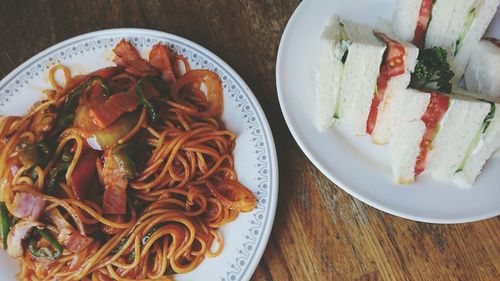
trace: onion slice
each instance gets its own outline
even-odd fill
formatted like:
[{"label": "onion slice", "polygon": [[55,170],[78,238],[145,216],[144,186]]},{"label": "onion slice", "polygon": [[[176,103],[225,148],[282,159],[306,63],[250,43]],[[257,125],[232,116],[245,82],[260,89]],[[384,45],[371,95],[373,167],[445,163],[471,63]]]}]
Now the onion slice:
[{"label": "onion slice", "polygon": [[206,92],[205,92],[208,103],[208,109],[204,112],[200,112],[200,116],[213,117],[217,117],[222,114],[223,106],[222,84],[217,74],[211,71],[202,69],[195,70],[191,70],[187,72],[176,81],[173,85],[171,89],[171,96],[176,97],[180,90],[187,85],[191,85],[197,83],[201,85],[204,84],[206,88]]},{"label": "onion slice", "polygon": [[251,211],[255,208],[257,203],[256,198],[252,192],[248,189],[236,181],[230,180],[225,180],[217,184],[216,188],[212,183],[206,182],[208,187],[211,192],[226,208],[242,212],[247,212]]}]

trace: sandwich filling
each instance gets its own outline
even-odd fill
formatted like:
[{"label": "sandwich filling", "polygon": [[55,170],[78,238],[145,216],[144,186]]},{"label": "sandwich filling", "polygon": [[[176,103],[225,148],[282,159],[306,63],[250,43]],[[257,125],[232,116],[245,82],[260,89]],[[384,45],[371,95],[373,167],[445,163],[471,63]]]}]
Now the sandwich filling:
[{"label": "sandwich filling", "polygon": [[469,145],[463,160],[458,168],[455,172],[456,173],[463,171],[464,168],[467,162],[472,155],[473,155],[480,140],[486,132],[494,117],[496,112],[496,106],[494,103],[490,103],[491,107],[489,112],[485,118],[480,128],[477,132],[474,138]]},{"label": "sandwich filling", "polygon": [[487,37],[483,38],[483,39],[488,41],[494,44],[495,46],[500,48],[500,40],[494,38],[488,37]]},{"label": "sandwich filling", "polygon": [[469,31],[473,21],[476,16],[477,12],[477,10],[475,6],[473,6],[469,11],[468,15],[463,24],[462,30],[461,31],[456,41],[454,55],[456,56],[460,48],[465,37]]},{"label": "sandwich filling", "polygon": [[337,86],[338,87],[337,96],[333,118],[336,120],[340,119],[341,108],[342,100],[342,94],[344,86],[344,68],[348,53],[348,48],[351,42],[348,40],[342,21],[339,24],[339,29],[338,38],[336,38],[337,46],[335,49],[335,58],[341,62],[338,72],[340,76],[340,80]]},{"label": "sandwich filling", "polygon": [[420,49],[424,47],[425,37],[431,18],[432,9],[434,2],[434,0],[422,0],[422,2],[419,13],[419,17],[417,23],[415,31],[414,39],[413,39],[412,43]]},{"label": "sandwich filling", "polygon": [[416,161],[415,168],[415,174],[418,175],[422,173],[425,169],[425,164],[427,157],[428,152],[432,149],[432,143],[436,136],[438,132],[439,128],[439,124],[442,119],[447,111],[448,110],[450,101],[449,96],[435,92],[431,93],[430,101],[421,119],[424,123],[426,125],[426,129],[422,138],[420,145],[420,151]]},{"label": "sandwich filling", "polygon": [[388,82],[391,78],[403,74],[405,71],[405,49],[403,45],[384,34],[379,32],[373,33],[388,46],[387,47],[384,54],[383,61],[380,67],[379,77],[378,77],[374,95],[372,101],[366,127],[366,131],[368,134],[372,134],[377,120],[380,103],[383,101]]}]

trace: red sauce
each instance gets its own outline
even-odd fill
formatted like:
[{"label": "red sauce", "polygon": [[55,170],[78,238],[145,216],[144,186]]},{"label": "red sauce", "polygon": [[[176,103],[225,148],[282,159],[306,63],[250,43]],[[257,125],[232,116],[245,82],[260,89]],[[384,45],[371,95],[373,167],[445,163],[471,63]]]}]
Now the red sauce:
[{"label": "red sauce", "polygon": [[424,114],[421,119],[426,125],[426,130],[422,138],[420,145],[420,152],[417,158],[415,168],[415,174],[418,175],[422,173],[425,169],[425,164],[427,157],[428,152],[432,149],[432,142],[436,135],[438,129],[438,125],[440,121],[443,117],[448,109],[449,105],[449,96],[443,94],[437,93],[431,93],[431,96],[429,104]]},{"label": "red sauce", "polygon": [[366,127],[366,131],[368,134],[372,134],[374,128],[377,120],[379,105],[383,100],[388,81],[393,77],[405,73],[405,64],[404,60],[405,52],[404,46],[388,37],[382,33],[375,33],[386,45],[387,47],[385,51],[383,63],[381,64],[379,76],[377,80],[377,90],[374,95],[371,105]]},{"label": "red sauce", "polygon": [[412,43],[419,48],[423,48],[426,33],[431,16],[431,13],[433,4],[433,0],[422,0],[422,3],[420,8],[419,17],[418,19],[414,37]]},{"label": "red sauce", "polygon": [[92,183],[96,178],[96,160],[99,156],[99,152],[89,148],[84,148],[81,153],[80,157],[74,169],[78,172],[76,172],[71,174],[71,186],[75,195],[76,199],[80,200],[85,198],[89,191],[92,187]]}]

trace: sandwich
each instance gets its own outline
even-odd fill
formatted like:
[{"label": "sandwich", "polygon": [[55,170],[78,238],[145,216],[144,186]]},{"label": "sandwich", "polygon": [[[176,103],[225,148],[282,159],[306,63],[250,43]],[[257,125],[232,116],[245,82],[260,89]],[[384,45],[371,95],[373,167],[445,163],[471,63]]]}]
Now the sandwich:
[{"label": "sandwich", "polygon": [[395,37],[390,26],[384,21],[379,21],[375,35],[387,46],[382,63],[380,67],[376,90],[373,97],[367,122],[366,132],[371,135],[373,143],[380,144],[384,144],[388,143],[393,132],[394,124],[396,117],[394,113],[396,109],[392,100],[396,94],[407,88],[411,79],[411,73],[415,68],[419,51],[417,47],[411,44],[393,39]]},{"label": "sandwich", "polygon": [[389,102],[394,92],[406,89],[410,81],[410,73],[415,67],[419,49],[408,43],[401,42],[393,39],[390,30],[382,28],[375,32],[367,27],[334,17],[325,30],[321,39],[319,64],[316,70],[316,92],[318,107],[319,127],[323,129],[339,122],[345,123],[354,130],[356,135],[370,134],[375,143],[383,144],[387,142],[392,127],[393,119],[389,117],[392,113]]},{"label": "sandwich", "polygon": [[[426,112],[431,100],[431,94],[411,89],[407,89],[396,93],[392,100],[393,106],[397,111],[393,113],[396,117],[393,131],[398,132],[392,136],[389,146],[390,150],[392,167],[392,173],[395,181],[399,184],[409,184],[414,183],[416,172],[417,160],[421,155],[420,148],[423,141],[426,130],[426,120],[422,118]],[[436,104],[434,115],[436,119],[441,119],[442,112],[447,110],[448,101],[444,97],[440,105],[437,94],[433,99],[433,104]],[[440,108],[440,112],[436,111]]]},{"label": "sandwich", "polygon": [[[451,81],[453,74],[445,44],[440,47],[435,46],[419,51],[418,47],[397,38],[391,26],[380,21],[376,31],[358,24],[334,16],[323,32],[320,43],[319,61],[315,73],[318,125],[322,130],[339,123],[344,123],[358,135],[370,134],[373,142],[379,144],[390,143],[393,174],[396,182],[403,184],[413,183],[416,176],[425,173],[440,181],[451,182],[463,187],[471,186],[487,161],[500,147],[500,112],[498,104],[478,93],[468,92],[461,89],[452,89]],[[474,36],[469,29],[480,26],[480,22],[473,15],[465,25],[469,25],[454,43],[461,48],[452,50],[454,59]],[[493,2],[489,0],[479,0],[471,4],[480,15]],[[479,57],[479,66],[470,65],[471,71],[476,75],[469,84],[482,82],[479,71],[484,65]],[[419,31],[413,33],[412,42],[425,46],[429,43],[427,31],[423,33],[425,42],[418,42]],[[494,53],[490,42],[485,42],[487,50],[476,53]],[[441,18],[446,18],[439,13],[441,6],[430,7]],[[436,0],[442,6],[447,0]],[[444,23],[455,21],[448,17]],[[409,85],[418,89],[408,89]],[[402,27],[395,25],[394,30]],[[418,21],[417,25],[422,25],[422,21]],[[427,24],[425,31],[431,27]],[[403,1],[407,4],[412,1]]]},{"label": "sandwich", "polygon": [[463,75],[466,66],[472,54],[472,50],[475,44],[480,40],[493,17],[500,2],[500,0],[399,0],[397,6],[393,19],[393,26],[396,34],[402,40],[409,41],[420,48],[442,47],[447,51],[449,64],[455,75],[452,80],[454,83],[458,82]]},{"label": "sandwich", "polygon": [[343,123],[354,131],[356,135],[364,135],[366,131],[366,121],[368,117],[371,103],[376,87],[376,82],[386,46],[374,35],[372,30],[366,26],[341,19],[335,16],[331,20],[321,36],[318,63],[315,73],[318,125],[320,129],[325,129],[337,123]]},{"label": "sandwich", "polygon": [[[487,97],[483,97],[480,101],[489,105],[488,113],[483,120],[479,129],[475,132],[474,137],[469,144],[460,164],[452,176],[452,181],[462,187],[470,187],[474,182],[476,178],[481,172],[482,169],[485,164],[500,147],[500,104],[495,102]],[[459,94],[476,97],[480,97],[480,94],[468,92],[462,89],[454,89],[454,93]],[[445,180],[450,179],[447,174]]]},{"label": "sandwich", "polygon": [[487,95],[496,98],[500,98],[500,40],[489,38],[487,38],[482,40],[474,46],[471,58],[468,64],[464,75],[466,88],[472,91],[483,95]]},{"label": "sandwich", "polygon": [[450,95],[434,92],[430,93],[409,89],[397,93],[393,99],[397,109],[396,115],[395,134],[391,137],[390,146],[393,174],[396,182],[402,184],[414,183],[416,176],[425,173],[436,179],[447,182],[454,182],[460,186],[467,187],[473,183],[486,161],[500,146],[500,122],[496,117],[496,104],[490,102],[469,97],[470,93],[457,91]]}]

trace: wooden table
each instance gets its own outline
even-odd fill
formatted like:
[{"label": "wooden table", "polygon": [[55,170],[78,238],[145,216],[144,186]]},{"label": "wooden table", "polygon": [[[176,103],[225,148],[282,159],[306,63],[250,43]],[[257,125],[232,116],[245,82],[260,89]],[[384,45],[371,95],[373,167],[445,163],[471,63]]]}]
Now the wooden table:
[{"label": "wooden table", "polygon": [[0,78],[33,55],[58,42],[86,32],[115,27],[144,27],[174,33],[205,46],[219,56],[235,69],[251,87],[265,111],[274,133],[280,164],[280,195],[274,228],[263,258],[251,280],[500,280],[500,218],[459,225],[436,225],[414,222],[389,215],[368,206],[350,196],[333,184],[310,163],[294,141],[283,119],[278,102],[275,84],[275,61],[280,38],[288,19],[298,4],[299,0],[240,0],[190,1],[186,0],[166,1],[67,1],[0,0]]}]

